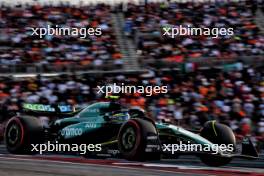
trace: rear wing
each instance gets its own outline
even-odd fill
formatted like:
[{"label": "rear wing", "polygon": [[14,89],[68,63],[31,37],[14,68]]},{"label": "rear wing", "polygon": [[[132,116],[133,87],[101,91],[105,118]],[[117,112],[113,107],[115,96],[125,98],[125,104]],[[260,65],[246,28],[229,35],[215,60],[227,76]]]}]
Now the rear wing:
[{"label": "rear wing", "polygon": [[23,110],[25,113],[29,113],[44,114],[42,115],[47,114],[51,115],[52,114],[56,115],[69,114],[74,114],[76,111],[74,107],[70,105],[49,105],[39,104],[25,103],[23,104],[22,105]]}]

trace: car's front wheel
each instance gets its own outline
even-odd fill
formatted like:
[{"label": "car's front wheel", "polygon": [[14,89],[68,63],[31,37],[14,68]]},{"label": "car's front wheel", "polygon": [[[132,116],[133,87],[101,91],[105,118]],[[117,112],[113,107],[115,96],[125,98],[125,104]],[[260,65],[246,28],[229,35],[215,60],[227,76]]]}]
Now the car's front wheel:
[{"label": "car's front wheel", "polygon": [[[230,146],[230,149],[233,151],[228,151],[231,153],[235,151],[236,144],[236,140],[232,130],[227,126],[223,124],[217,123],[214,121],[209,121],[207,122],[206,122],[203,129],[202,130],[200,135],[208,140],[214,144],[220,145],[223,144],[226,146]],[[231,162],[232,158],[233,157],[225,157],[217,155],[207,154],[209,155],[201,155],[200,158],[202,162],[209,166],[220,166],[225,165]]]}]

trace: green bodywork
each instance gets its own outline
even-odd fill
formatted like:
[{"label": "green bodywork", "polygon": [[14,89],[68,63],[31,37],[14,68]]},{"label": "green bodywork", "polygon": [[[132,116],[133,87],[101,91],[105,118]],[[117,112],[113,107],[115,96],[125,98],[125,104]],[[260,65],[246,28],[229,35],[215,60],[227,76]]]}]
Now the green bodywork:
[{"label": "green bodywork", "polygon": [[[58,134],[62,140],[75,140],[88,143],[92,142],[105,144],[115,142],[117,141],[117,137],[120,127],[130,118],[129,114],[125,111],[119,111],[123,108],[116,103],[110,102],[98,102],[88,106],[82,110],[71,117],[56,119],[51,128],[58,129]],[[176,139],[184,141],[190,141],[191,143],[202,144],[208,144],[212,145],[212,143],[199,135],[175,125],[163,123],[155,123],[159,134],[159,137],[166,140],[165,143],[174,142]],[[27,104],[23,107],[28,110],[41,111],[45,110],[50,110],[51,113],[55,111],[49,106]],[[65,105],[63,109],[67,109]],[[117,111],[117,113],[111,113]],[[67,108],[70,109],[70,107]],[[172,139],[172,141],[169,140]]]},{"label": "green bodywork", "polygon": [[175,125],[160,123],[155,123],[158,130],[160,136],[169,136],[176,137],[179,139],[192,142],[192,143],[203,144],[209,144],[211,145],[212,143],[206,139],[197,134],[184,129],[184,128]]}]

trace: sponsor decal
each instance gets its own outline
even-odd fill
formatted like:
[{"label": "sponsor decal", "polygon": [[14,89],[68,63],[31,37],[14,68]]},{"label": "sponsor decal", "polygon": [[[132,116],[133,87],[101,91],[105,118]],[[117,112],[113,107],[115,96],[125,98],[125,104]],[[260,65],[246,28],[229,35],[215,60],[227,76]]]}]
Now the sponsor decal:
[{"label": "sponsor decal", "polygon": [[[50,112],[55,112],[55,108],[54,108],[50,105],[36,104],[24,103],[23,106],[24,109],[37,111]],[[72,107],[69,105],[58,105],[58,109],[59,108],[61,112],[70,112],[72,111]]]},{"label": "sponsor decal", "polygon": [[81,128],[65,128],[61,131],[61,135],[65,137],[66,137],[81,136],[83,132]]},{"label": "sponsor decal", "polygon": [[114,150],[111,149],[107,150],[107,153],[109,154],[116,155],[120,153],[119,150]]},{"label": "sponsor decal", "polygon": [[97,124],[95,123],[86,123],[85,126],[85,128],[97,128]]}]

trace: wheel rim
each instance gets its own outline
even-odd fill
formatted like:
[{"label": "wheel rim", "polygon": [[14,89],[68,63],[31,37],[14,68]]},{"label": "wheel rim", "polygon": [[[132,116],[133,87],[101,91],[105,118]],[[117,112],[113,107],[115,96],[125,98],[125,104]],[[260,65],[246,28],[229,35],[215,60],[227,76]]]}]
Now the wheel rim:
[{"label": "wheel rim", "polygon": [[13,123],[10,127],[7,134],[8,140],[7,140],[10,145],[14,145],[19,141],[20,131],[20,127],[17,125],[19,124]]},{"label": "wheel rim", "polygon": [[135,130],[131,127],[127,128],[124,132],[122,136],[122,144],[125,150],[129,150],[133,149],[136,143],[136,134]]}]

